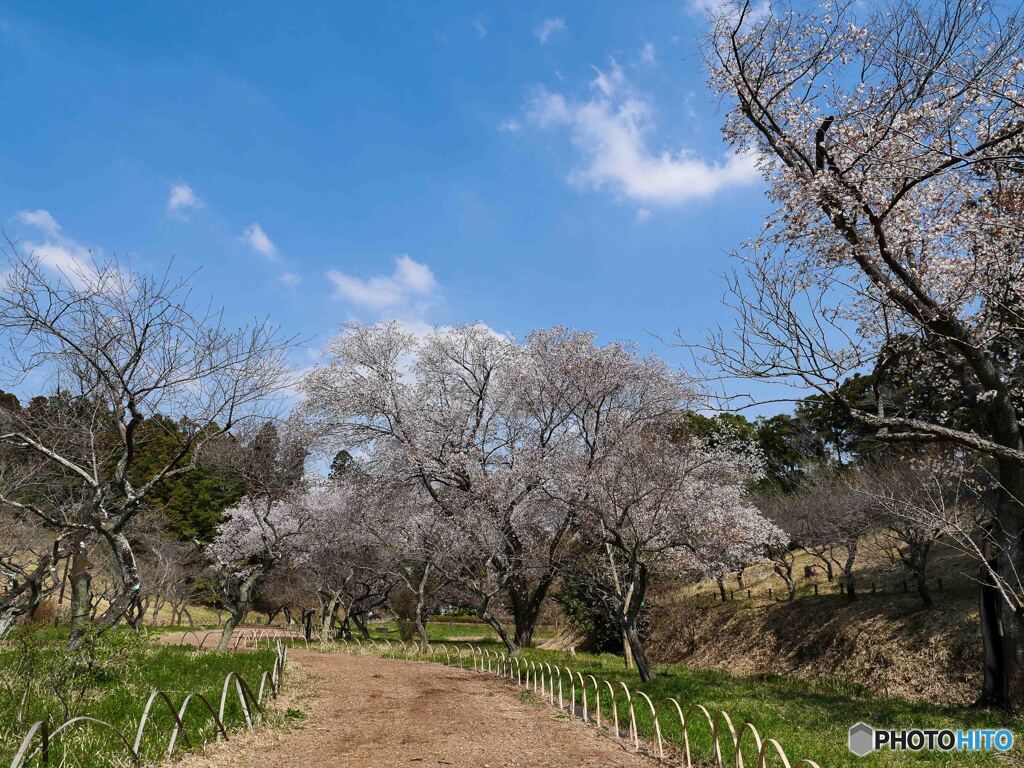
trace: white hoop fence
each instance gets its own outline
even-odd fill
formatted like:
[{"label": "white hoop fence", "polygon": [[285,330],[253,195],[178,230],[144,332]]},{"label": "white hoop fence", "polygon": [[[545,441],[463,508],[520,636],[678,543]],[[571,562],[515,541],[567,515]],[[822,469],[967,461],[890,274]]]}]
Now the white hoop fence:
[{"label": "white hoop fence", "polygon": [[[496,676],[530,692],[548,704],[597,728],[623,743],[634,752],[643,753],[664,763],[682,768],[822,768],[810,758],[791,759],[777,740],[763,736],[751,722],[736,723],[728,712],[695,704],[685,706],[671,696],[655,703],[644,691],[632,689],[621,681],[598,680],[594,676],[546,662],[518,657],[468,644],[427,644],[424,648],[415,643],[385,640],[343,641],[328,643],[307,643],[314,648],[325,651],[336,650],[356,655],[375,655],[405,660],[434,662]],[[637,717],[649,732],[642,741]],[[673,740],[667,737],[677,726],[679,735]]]},{"label": "white hoop fence", "polygon": [[[123,747],[126,758],[134,765],[140,765],[143,757],[143,742],[148,726],[153,722],[154,708],[169,712],[174,725],[169,735],[164,755],[170,758],[180,740],[189,748],[199,744],[188,731],[184,721],[190,707],[199,709],[213,725],[216,740],[228,740],[228,726],[226,716],[229,700],[236,696],[245,726],[250,732],[265,717],[264,705],[267,695],[276,698],[282,686],[288,657],[288,647],[278,640],[272,668],[262,673],[256,691],[238,672],[230,671],[224,679],[218,707],[199,692],[190,692],[177,707],[169,695],[161,690],[152,690],[144,705],[134,734],[127,734],[108,722],[86,716],[74,717],[54,727],[47,721],[38,721],[31,726],[25,735],[9,768],[23,768],[38,759],[38,765],[47,766],[51,765],[51,751],[57,738],[75,729],[88,728],[103,731],[109,742]],[[251,642],[272,641],[263,635],[251,638]]]}]

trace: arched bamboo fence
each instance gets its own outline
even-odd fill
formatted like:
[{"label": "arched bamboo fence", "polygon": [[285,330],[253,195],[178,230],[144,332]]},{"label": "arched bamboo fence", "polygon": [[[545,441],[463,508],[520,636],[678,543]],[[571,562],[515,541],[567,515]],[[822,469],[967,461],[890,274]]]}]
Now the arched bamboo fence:
[{"label": "arched bamboo fence", "polygon": [[[278,642],[273,667],[262,674],[256,694],[241,675],[233,671],[225,677],[218,708],[214,708],[211,702],[199,692],[190,692],[177,708],[166,691],[152,690],[145,704],[132,740],[111,723],[87,716],[74,717],[53,728],[45,721],[38,721],[29,728],[11,762],[10,768],[22,768],[38,757],[40,765],[50,766],[50,750],[56,738],[73,729],[86,727],[100,729],[109,735],[110,740],[123,746],[130,762],[140,766],[142,755],[142,744],[154,706],[166,708],[175,723],[164,754],[167,758],[173,754],[179,739],[189,747],[195,746],[183,721],[191,703],[198,702],[214,724],[217,739],[228,740],[228,730],[224,720],[232,682],[247,729],[251,731],[264,715],[264,703],[267,692],[275,699],[281,689],[288,656],[288,647]],[[198,640],[200,649],[205,638]],[[254,643],[267,637],[257,637]]]}]

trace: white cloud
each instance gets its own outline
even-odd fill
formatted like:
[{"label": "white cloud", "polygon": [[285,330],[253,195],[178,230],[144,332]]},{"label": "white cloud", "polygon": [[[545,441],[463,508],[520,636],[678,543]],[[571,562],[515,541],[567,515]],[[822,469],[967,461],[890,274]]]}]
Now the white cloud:
[{"label": "white cloud", "polygon": [[302,282],[302,277],[296,273],[290,272],[285,272],[277,277],[277,281],[279,282],[287,288],[293,289],[297,288]]},{"label": "white cloud", "polygon": [[169,214],[182,218],[186,217],[188,211],[202,207],[203,203],[188,184],[181,182],[171,185],[166,207],[166,209]]},{"label": "white cloud", "polygon": [[561,32],[566,30],[566,26],[564,18],[559,17],[557,18],[547,18],[541,21],[535,28],[535,35],[541,44],[546,44],[550,37],[557,32]]},{"label": "white cloud", "polygon": [[24,210],[17,213],[14,217],[16,221],[39,230],[48,236],[55,237],[59,235],[61,230],[60,226],[54,218],[47,210],[41,209],[35,210]]},{"label": "white cloud", "polygon": [[335,288],[335,297],[380,313],[391,313],[397,316],[412,318],[424,314],[432,303],[438,287],[435,277],[428,266],[418,262],[403,254],[397,258],[395,268],[391,275],[374,276],[366,279],[354,277],[337,270],[328,270],[325,275]]},{"label": "white cloud", "polygon": [[649,138],[655,128],[653,108],[647,99],[631,89],[620,67],[613,60],[608,71],[597,70],[588,100],[572,101],[561,94],[540,89],[527,105],[527,117],[536,125],[543,128],[567,128],[581,161],[569,176],[569,181],[577,186],[594,189],[609,188],[626,198],[649,205],[677,205],[693,199],[706,198],[725,188],[753,183],[759,176],[752,157],[732,154],[717,162],[704,159],[685,149],[656,152],[649,147]]},{"label": "white cloud", "polygon": [[656,62],[656,52],[654,44],[651,42],[647,42],[644,46],[641,52],[641,59],[645,64],[654,65]]},{"label": "white cloud", "polygon": [[486,37],[488,33],[487,27],[480,21],[476,20],[474,23],[474,28],[476,32],[478,37],[482,39]]},{"label": "white cloud", "polygon": [[90,249],[64,234],[62,228],[56,220],[46,209],[20,211],[13,217],[15,221],[38,231],[44,237],[41,242],[28,239],[23,242],[24,251],[37,259],[45,267],[64,276],[73,285],[80,286],[88,284],[96,279],[97,275],[94,258]]},{"label": "white cloud", "polygon": [[638,222],[642,222],[646,221],[650,218],[651,214],[650,210],[646,208],[639,208],[636,212],[636,219]]},{"label": "white cloud", "polygon": [[240,238],[247,243],[256,252],[273,261],[277,259],[277,248],[263,229],[260,224],[254,222],[247,227]]},{"label": "white cloud", "polygon": [[516,132],[520,130],[521,126],[520,122],[514,119],[505,119],[498,124],[498,130],[504,132]]}]

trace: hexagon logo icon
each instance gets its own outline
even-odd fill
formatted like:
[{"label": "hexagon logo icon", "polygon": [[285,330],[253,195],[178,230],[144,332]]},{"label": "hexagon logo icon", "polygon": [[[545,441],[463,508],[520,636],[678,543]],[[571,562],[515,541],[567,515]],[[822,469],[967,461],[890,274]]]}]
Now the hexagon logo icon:
[{"label": "hexagon logo icon", "polygon": [[861,757],[865,756],[873,751],[874,747],[874,729],[869,725],[863,722],[859,722],[849,728],[848,743],[849,750],[855,755]]}]

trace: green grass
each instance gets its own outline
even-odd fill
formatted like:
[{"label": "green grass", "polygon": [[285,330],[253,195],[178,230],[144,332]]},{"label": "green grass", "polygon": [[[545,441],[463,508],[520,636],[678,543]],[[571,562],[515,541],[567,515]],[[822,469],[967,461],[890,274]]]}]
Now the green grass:
[{"label": "green grass", "polygon": [[[9,765],[30,725],[37,720],[48,720],[52,728],[70,717],[86,715],[111,723],[131,742],[150,691],[155,688],[165,691],[177,708],[187,694],[197,690],[217,709],[225,676],[232,670],[240,673],[256,694],[262,672],[273,667],[274,651],[266,650],[250,653],[195,652],[187,647],[151,644],[145,635],[126,630],[113,631],[92,640],[80,651],[70,651],[66,643],[66,633],[60,630],[21,630],[0,645],[0,765]],[[62,733],[51,746],[50,764],[94,768],[129,765],[128,752],[107,729],[85,723]],[[167,706],[154,704],[141,750],[145,762],[154,762],[163,757],[174,723]],[[194,745],[199,745],[215,736],[211,718],[198,701],[192,701],[183,721]],[[224,721],[232,728],[244,727],[243,715],[232,685]],[[186,747],[179,735],[178,747]]]},{"label": "green grass", "polygon": [[[1024,721],[1009,718],[998,712],[938,706],[873,695],[859,687],[832,680],[809,681],[780,675],[735,676],[721,671],[691,669],[683,665],[659,666],[656,681],[642,685],[636,673],[625,669],[622,658],[614,655],[568,654],[531,648],[523,650],[523,658],[555,664],[610,682],[616,689],[619,723],[625,734],[630,719],[618,681],[624,681],[632,691],[644,691],[660,710],[659,720],[664,740],[671,745],[680,745],[679,719],[674,709],[660,707],[670,697],[677,699],[685,712],[693,703],[728,712],[737,730],[746,722],[754,724],[763,738],[774,738],[783,746],[792,765],[802,758],[811,758],[824,768],[851,766],[870,768],[901,766],[1006,766],[1024,763],[1021,741]],[[910,728],[1010,728],[1019,742],[1009,756],[995,753],[883,752],[857,759],[847,749],[847,729],[860,720],[877,727]],[[693,759],[710,762],[711,750],[710,727],[697,719],[689,734]],[[640,738],[654,742],[653,719],[644,701],[633,694]],[[602,682],[601,707],[605,724],[613,719],[610,699]],[[744,765],[757,765],[752,740],[744,751]],[[502,650],[498,643],[476,643],[481,649]],[[588,680],[588,705],[593,713],[594,691]],[[563,675],[563,694],[567,703],[571,689]],[[770,767],[782,763],[769,759]],[[726,750],[727,736],[720,742]]]}]

